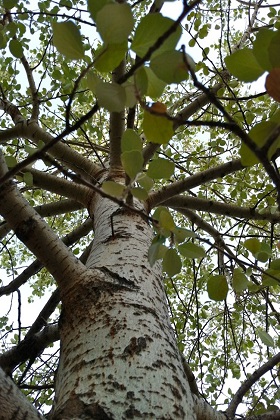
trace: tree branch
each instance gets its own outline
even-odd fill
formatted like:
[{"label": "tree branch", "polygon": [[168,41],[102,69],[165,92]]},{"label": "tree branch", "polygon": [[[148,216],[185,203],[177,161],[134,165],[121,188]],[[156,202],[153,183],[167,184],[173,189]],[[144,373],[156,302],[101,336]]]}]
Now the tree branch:
[{"label": "tree branch", "polygon": [[159,204],[176,195],[186,191],[190,189],[194,188],[213,180],[217,178],[222,178],[227,175],[238,171],[244,168],[242,164],[240,159],[236,159],[226,163],[213,168],[208,169],[202,172],[192,175],[187,178],[177,182],[175,182],[155,192],[150,193],[148,201],[149,208],[153,208]]},{"label": "tree branch", "polygon": [[278,212],[271,214],[268,210],[263,213],[259,213],[255,208],[246,208],[238,206],[231,204],[216,202],[212,200],[208,200],[195,197],[191,196],[183,195],[185,196],[175,196],[162,202],[161,204],[173,207],[180,208],[192,209],[198,211],[202,211],[226,216],[254,220],[266,220],[272,222],[280,222],[280,213]]},{"label": "tree branch", "polygon": [[[110,171],[114,172],[114,170],[118,170],[122,169],[121,156],[121,138],[125,129],[125,110],[119,112],[112,112],[110,115]],[[113,82],[118,83],[118,80],[124,75],[125,71],[125,60],[122,60],[118,67],[114,71],[112,77]]]},{"label": "tree branch", "polygon": [[25,395],[23,395],[12,380],[5,374],[0,367],[0,395],[1,417],[6,420],[27,420],[25,419],[32,420],[45,419],[32,405],[28,400]]},{"label": "tree branch", "polygon": [[[38,260],[33,261],[26,269],[21,272],[22,273],[7,285],[0,287],[0,296],[7,295],[15,291],[27,281],[30,277],[38,272],[43,268],[43,264]],[[76,242],[82,237],[87,235],[92,228],[92,220],[88,218],[85,222],[80,225],[70,233],[66,235],[62,238],[62,242],[67,246],[70,246]]]},{"label": "tree branch", "polygon": [[[227,416],[230,418],[234,417],[237,407],[241,403],[244,396],[259,379],[266,373],[277,365],[280,361],[280,352],[263,365],[258,368],[249,378],[245,380],[241,386],[237,391],[234,396],[226,411]],[[280,419],[280,411],[278,414]]]}]

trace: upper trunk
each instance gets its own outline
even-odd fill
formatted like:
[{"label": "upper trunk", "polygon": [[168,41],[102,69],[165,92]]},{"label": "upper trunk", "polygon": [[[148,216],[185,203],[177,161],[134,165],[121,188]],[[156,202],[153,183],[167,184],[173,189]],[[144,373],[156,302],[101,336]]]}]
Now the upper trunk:
[{"label": "upper trunk", "polygon": [[[152,229],[142,217],[132,212],[119,208],[116,204],[99,196],[95,200],[93,209],[95,237],[91,253],[88,260],[89,276],[77,280],[76,285],[62,295],[63,307],[61,319],[61,357],[56,382],[56,401],[52,418],[107,419],[144,418],[186,419],[191,420],[195,418],[192,398],[184,372],[173,332],[170,325],[160,265],[149,266],[147,255],[152,236]],[[97,280],[104,282],[97,288]]]}]

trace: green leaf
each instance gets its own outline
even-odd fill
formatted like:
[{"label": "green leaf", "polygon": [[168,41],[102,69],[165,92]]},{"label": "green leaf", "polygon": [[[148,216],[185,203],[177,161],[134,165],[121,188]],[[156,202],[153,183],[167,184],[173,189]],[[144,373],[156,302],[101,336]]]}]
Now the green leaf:
[{"label": "green leaf", "polygon": [[[136,29],[134,38],[132,43],[131,48],[138,56],[142,57],[146,54],[148,50],[158,39],[161,36],[167,31],[174,22],[171,18],[163,17],[160,13],[154,13],[148,14],[142,18],[139,24]],[[181,36],[182,32],[180,26],[178,26],[175,32],[170,35],[157,50],[154,55],[164,51],[171,50],[175,48]]]},{"label": "green leaf", "polygon": [[129,150],[131,151],[126,151],[121,154],[121,159],[122,165],[127,175],[132,179],[134,179],[137,174],[142,171],[143,167],[144,160],[142,154],[139,150]]},{"label": "green leaf", "polygon": [[265,242],[261,242],[256,238],[250,238],[244,242],[244,247],[247,249],[252,253],[255,258],[261,262],[265,262],[271,257],[272,253],[271,247],[267,244]]},{"label": "green leaf", "polygon": [[54,22],[52,23],[53,33],[53,43],[57,49],[61,54],[65,55],[66,58],[75,60],[80,59],[84,57],[84,52],[81,34],[77,26],[71,21],[61,22],[60,23]]},{"label": "green leaf", "polygon": [[114,197],[121,198],[122,198],[125,190],[125,186],[121,184],[117,183],[113,181],[104,181],[102,185],[102,190],[106,193]]},{"label": "green leaf", "polygon": [[[178,51],[167,51],[159,55],[158,55],[151,60],[150,66],[152,70],[158,78],[169,84],[174,83],[179,83],[188,78],[189,74],[189,68],[184,60],[183,53]],[[187,55],[187,59],[193,70],[195,65],[191,57]]]},{"label": "green leaf", "polygon": [[[264,286],[270,286],[275,287],[280,285],[280,272],[279,270],[275,270],[271,268],[270,268],[263,273],[262,284]],[[271,277],[273,276],[274,278]]]},{"label": "green leaf", "polygon": [[270,268],[274,270],[279,270],[280,272],[280,258],[273,260],[270,262]]},{"label": "green leaf", "polygon": [[202,258],[206,256],[206,253],[203,247],[197,245],[191,242],[188,242],[178,246],[179,251],[184,257],[194,259],[198,258]]},{"label": "green leaf", "polygon": [[148,79],[146,70],[148,70],[144,67],[142,66],[135,72],[134,77],[134,81],[137,92],[139,96],[142,96],[146,94],[147,93],[148,85]]},{"label": "green leaf", "polygon": [[251,238],[246,240],[245,241],[243,245],[243,246],[250,251],[253,255],[257,253],[260,250],[261,246],[261,242],[256,238]]},{"label": "green leaf", "polygon": [[151,69],[150,67],[144,67],[147,79],[147,88],[146,92],[149,97],[155,100],[159,98],[162,94],[166,85],[166,83],[159,79]]},{"label": "green leaf", "polygon": [[111,43],[116,44],[126,42],[134,26],[134,19],[129,5],[125,3],[113,3],[111,4],[106,4],[96,15],[96,24],[97,30],[105,43]]},{"label": "green leaf", "polygon": [[128,129],[123,133],[121,141],[121,148],[122,152],[134,150],[142,151],[143,143],[139,135],[132,129]]},{"label": "green leaf", "polygon": [[11,168],[17,165],[17,159],[13,156],[5,156],[5,161],[9,169],[10,168]]},{"label": "green leaf", "polygon": [[164,245],[163,244],[165,238],[164,238],[160,236],[156,236],[153,240],[151,246],[149,247],[148,254],[148,260],[151,266],[153,266],[156,260],[163,258],[164,254],[166,253],[168,248]]},{"label": "green leaf", "polygon": [[274,341],[272,337],[265,331],[259,328],[257,328],[257,333],[259,336],[264,345],[268,347],[274,347]]},{"label": "green leaf", "polygon": [[133,196],[138,199],[144,201],[148,198],[148,194],[146,190],[142,188],[138,187],[134,187],[130,190]]},{"label": "green leaf", "polygon": [[260,65],[255,56],[252,50],[248,48],[241,49],[243,50],[238,50],[229,56],[225,57],[225,63],[228,69],[232,75],[236,77],[240,80],[246,82],[251,82],[258,79],[264,72],[264,69]]},{"label": "green leaf", "polygon": [[96,69],[101,72],[109,72],[114,70],[120,63],[125,56],[127,52],[128,47],[127,45],[127,41],[120,43],[113,43],[106,45],[102,46],[101,48],[96,51],[95,66]]},{"label": "green leaf", "polygon": [[192,237],[193,238],[197,237],[196,236],[196,234],[192,231],[188,229],[175,227],[172,231],[175,237],[175,241],[178,243],[184,242],[186,238]]},{"label": "green leaf", "polygon": [[268,49],[269,60],[273,68],[274,67],[280,67],[280,56],[279,58],[280,50],[280,30],[274,32],[274,36],[272,38],[269,46]]},{"label": "green leaf", "polygon": [[97,13],[107,4],[110,4],[114,2],[111,0],[87,0],[88,9],[90,13],[93,20],[96,20]]},{"label": "green leaf", "polygon": [[171,277],[177,274],[181,271],[182,265],[180,257],[177,252],[174,248],[172,248],[167,250],[163,258],[163,264],[162,262],[163,270],[163,271],[167,273],[167,275]]},{"label": "green leaf", "polygon": [[3,0],[3,8],[11,10],[9,9],[11,9],[17,5],[18,1],[16,0]]},{"label": "green leaf", "polygon": [[226,299],[228,291],[228,284],[225,276],[223,275],[214,275],[216,276],[212,276],[208,279],[207,286],[207,291],[210,299],[217,301],[221,301]]},{"label": "green leaf", "polygon": [[25,172],[23,175],[23,180],[27,186],[33,186],[33,177],[32,173],[28,172]]},{"label": "green leaf", "polygon": [[139,174],[137,178],[137,181],[141,187],[142,187],[147,191],[148,191],[153,187],[154,183],[153,179],[152,179],[148,176],[146,174],[142,173],[143,174]]},{"label": "green leaf", "polygon": [[96,85],[95,90],[96,95],[100,106],[105,108],[111,112],[120,112],[124,109],[126,100],[125,89],[116,83],[101,82]]},{"label": "green leaf", "polygon": [[257,260],[261,262],[266,262],[272,255],[272,251],[270,246],[264,242],[262,242],[261,245],[260,250],[254,255]]},{"label": "green leaf", "polygon": [[275,36],[275,32],[266,28],[264,28],[259,30],[256,36],[256,38],[253,44],[253,53],[261,67],[266,71],[270,71],[273,67],[270,61],[269,54],[269,46],[273,37]]},{"label": "green leaf", "polygon": [[234,269],[233,274],[232,286],[235,292],[237,293],[241,293],[247,289],[248,285],[248,280],[246,276],[242,271],[241,269],[237,268],[238,269]]},{"label": "green leaf", "polygon": [[9,43],[9,48],[12,55],[17,58],[21,58],[22,57],[24,53],[22,45],[18,40],[14,39],[12,39]]},{"label": "green leaf", "polygon": [[[254,126],[249,132],[249,135],[251,138],[259,148],[265,145],[268,138],[274,131],[278,124],[274,121],[262,121]],[[253,151],[250,149],[242,142],[240,149],[241,163],[245,166],[251,166],[259,163],[259,160]],[[269,159],[274,154],[277,149],[279,145],[280,136],[278,136],[270,147],[268,153]]]},{"label": "green leaf", "polygon": [[174,133],[173,122],[167,119],[163,114],[163,116],[157,115],[159,114],[154,114],[148,111],[144,111],[143,126],[144,133],[148,140],[151,142],[159,144],[166,144],[172,137]]},{"label": "green leaf", "polygon": [[96,85],[101,82],[100,78],[94,73],[96,72],[90,71],[87,74],[86,83],[87,87],[93,92],[95,93],[96,89]]},{"label": "green leaf", "polygon": [[169,178],[171,177],[173,173],[175,168],[175,164],[171,161],[162,158],[158,158],[150,162],[147,172],[147,174],[150,178],[157,179]]}]

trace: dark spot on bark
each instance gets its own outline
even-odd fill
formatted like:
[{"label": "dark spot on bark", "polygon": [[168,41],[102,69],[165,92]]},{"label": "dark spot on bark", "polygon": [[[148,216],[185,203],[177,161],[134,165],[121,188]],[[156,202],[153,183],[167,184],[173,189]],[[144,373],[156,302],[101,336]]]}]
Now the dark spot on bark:
[{"label": "dark spot on bark", "polygon": [[31,217],[29,218],[20,224],[20,225],[15,231],[16,236],[23,242],[26,242],[30,237],[32,235],[37,224],[36,220],[33,218]]},{"label": "dark spot on bark", "polygon": [[139,230],[144,231],[144,228],[140,225],[136,224],[136,228]]},{"label": "dark spot on bark", "polygon": [[127,398],[130,399],[134,398],[134,394],[135,395],[133,391],[129,391],[128,393],[127,391]]},{"label": "dark spot on bark", "polygon": [[114,381],[112,384],[114,388],[115,388],[119,390],[125,390],[126,388],[123,384],[117,383],[119,382]]},{"label": "dark spot on bark", "polygon": [[138,410],[136,410],[134,406],[131,406],[129,409],[124,412],[124,413],[127,419],[128,418],[134,419],[136,417],[143,418],[142,413]]},{"label": "dark spot on bark", "polygon": [[140,354],[147,346],[146,338],[145,337],[141,337],[135,338],[137,337],[132,337],[129,344],[124,350],[123,355],[126,356],[132,356],[135,354]]},{"label": "dark spot on bark", "polygon": [[176,397],[177,400],[181,400],[182,398],[181,394],[180,393],[177,388],[173,387],[175,386],[170,386],[172,394]]}]

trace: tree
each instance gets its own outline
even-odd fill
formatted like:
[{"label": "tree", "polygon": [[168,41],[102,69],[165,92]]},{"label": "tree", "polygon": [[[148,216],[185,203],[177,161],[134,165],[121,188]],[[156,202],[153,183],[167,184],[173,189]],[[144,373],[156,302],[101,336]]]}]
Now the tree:
[{"label": "tree", "polygon": [[[72,0],[27,2],[1,0],[1,7],[1,145],[0,198],[1,266],[5,272],[0,290],[3,301],[17,295],[17,322],[8,311],[1,316],[2,352],[0,359],[0,417],[4,419],[42,418],[57,419],[234,419],[238,411],[248,419],[279,419],[279,313],[278,295],[280,278],[279,231],[280,178],[277,166],[279,151],[279,32],[278,27],[279,4],[272,5],[267,1],[227,1],[197,0],[177,2]],[[29,304],[37,302],[32,324],[27,327],[22,320],[21,306],[29,293]],[[261,83],[250,85],[265,73],[265,92]]]}]

